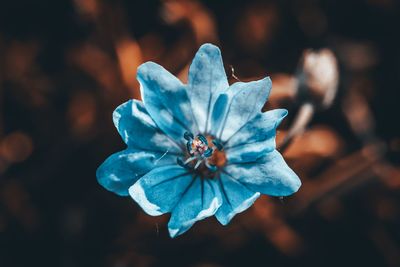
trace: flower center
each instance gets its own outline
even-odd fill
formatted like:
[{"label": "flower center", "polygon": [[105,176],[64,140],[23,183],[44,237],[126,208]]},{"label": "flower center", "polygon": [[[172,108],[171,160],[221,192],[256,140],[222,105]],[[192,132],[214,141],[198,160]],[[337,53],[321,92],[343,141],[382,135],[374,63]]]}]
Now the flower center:
[{"label": "flower center", "polygon": [[225,165],[226,159],[222,144],[216,139],[211,136],[204,137],[206,136],[199,134],[196,136],[190,133],[186,132],[183,137],[187,140],[186,145],[188,156],[185,160],[178,158],[178,164],[186,168],[194,170],[198,173],[203,177],[214,177],[217,170]]}]

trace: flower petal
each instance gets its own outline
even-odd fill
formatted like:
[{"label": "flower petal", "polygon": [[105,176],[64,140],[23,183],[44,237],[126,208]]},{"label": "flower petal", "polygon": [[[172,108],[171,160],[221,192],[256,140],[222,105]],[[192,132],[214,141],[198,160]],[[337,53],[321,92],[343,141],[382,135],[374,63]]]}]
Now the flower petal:
[{"label": "flower petal", "polygon": [[167,212],[171,212],[172,210],[180,200],[183,195],[193,180],[192,174],[189,173],[188,170],[176,165],[167,165],[169,166],[164,166],[154,169],[145,175],[129,188],[129,194],[143,209],[147,213],[153,216],[157,216]]},{"label": "flower petal", "polygon": [[246,185],[250,189],[256,192],[273,196],[286,196],[295,193],[301,185],[301,181],[298,177],[290,168],[286,163],[281,155],[278,151],[275,150],[269,153],[268,153],[261,159],[253,164],[248,163],[244,164],[236,164],[228,165],[225,169],[226,173],[238,179],[238,181]]},{"label": "flower petal", "polygon": [[209,116],[212,108],[218,96],[221,92],[229,87],[221,55],[219,48],[211,44],[204,44],[199,49],[194,58],[189,70],[188,85],[188,92],[193,112],[201,133],[207,133],[210,128],[209,125]]},{"label": "flower petal", "polygon": [[113,118],[114,124],[125,143],[130,147],[132,147],[152,151],[176,153],[180,154],[181,150],[177,144],[175,143],[159,129],[146,110],[143,103],[137,100],[130,100],[117,107],[113,113]]},{"label": "flower petal", "polygon": [[269,95],[272,84],[270,78],[267,77],[261,80],[247,83],[242,82],[238,82],[234,84],[224,93],[219,96],[213,108],[211,119],[213,133],[212,131],[211,134],[217,136],[221,141],[225,142],[234,134],[248,122],[254,118],[257,114],[261,113],[261,110],[265,103]]},{"label": "flower petal", "polygon": [[227,225],[235,215],[244,211],[249,208],[260,195],[260,193],[249,190],[246,186],[242,184],[236,179],[232,177],[225,173],[222,173],[220,177],[219,182],[223,202],[221,206],[218,210],[215,215],[219,222],[224,225]]},{"label": "flower petal", "polygon": [[177,78],[166,70],[161,66],[153,62],[147,62],[139,66],[137,73],[138,82],[140,81],[142,98],[145,106],[148,112],[159,128],[172,138],[176,140],[184,141],[183,136],[185,132],[197,132],[197,129],[193,120],[192,112],[185,85],[180,82]]},{"label": "flower petal", "polygon": [[128,188],[133,184],[141,177],[155,167],[174,163],[176,160],[176,156],[154,152],[140,151],[133,149],[126,149],[126,150],[113,154],[105,160],[97,170],[96,174],[98,182],[106,189],[122,196],[128,196]]},{"label": "flower petal", "polygon": [[255,118],[241,128],[228,140],[224,146],[226,152],[228,163],[239,163],[252,162],[265,155],[265,154],[274,150],[276,146],[275,141],[276,133],[276,129],[280,123],[287,114],[287,110],[283,109],[277,109],[258,114]]},{"label": "flower petal", "polygon": [[194,223],[207,217],[214,215],[215,213],[222,203],[221,196],[216,181],[208,179],[203,179],[198,177],[193,180],[193,182],[184,194],[182,198],[172,212],[172,214],[168,225],[170,236],[173,237],[182,234],[191,228]]}]

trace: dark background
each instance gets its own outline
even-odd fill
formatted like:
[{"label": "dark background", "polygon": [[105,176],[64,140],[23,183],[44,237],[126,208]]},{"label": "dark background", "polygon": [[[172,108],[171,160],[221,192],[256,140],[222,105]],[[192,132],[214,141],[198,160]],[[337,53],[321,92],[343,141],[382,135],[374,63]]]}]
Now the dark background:
[{"label": "dark background", "polygon": [[[9,1],[0,2],[0,266],[259,266],[400,266],[399,194],[400,180],[399,156],[400,146],[399,102],[400,96],[400,21],[399,2],[394,0],[363,0],[341,1],[328,0],[282,1],[101,1],[93,0],[27,1]],[[234,218],[228,226],[222,227],[213,217],[197,223],[189,232],[175,239],[169,239],[166,225],[169,215],[149,217],[129,198],[118,197],[102,188],[96,181],[95,170],[107,156],[125,147],[112,123],[111,115],[114,108],[128,99],[140,97],[135,71],[140,63],[150,60],[157,62],[184,80],[188,65],[200,45],[205,42],[212,42],[220,46],[228,74],[232,64],[238,77],[245,80],[269,74],[276,88],[295,75],[304,49],[330,48],[338,58],[340,72],[339,91],[333,104],[329,109],[318,110],[303,136],[298,136],[284,152],[285,157],[302,179],[303,185],[297,194],[283,200],[267,197],[260,198],[252,208]],[[280,106],[288,109],[290,114],[281,128],[281,136],[289,128],[297,111],[304,100],[291,98],[281,101],[277,95],[269,108]]]}]

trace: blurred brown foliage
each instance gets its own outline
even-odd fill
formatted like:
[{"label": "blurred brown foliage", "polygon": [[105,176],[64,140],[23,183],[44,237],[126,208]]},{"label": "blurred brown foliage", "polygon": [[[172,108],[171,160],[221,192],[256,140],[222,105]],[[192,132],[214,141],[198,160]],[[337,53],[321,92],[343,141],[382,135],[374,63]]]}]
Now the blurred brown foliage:
[{"label": "blurred brown foliage", "polygon": [[[400,178],[400,127],[397,122],[400,76],[400,41],[396,24],[400,25],[399,4],[395,1],[312,1],[123,1],[79,0],[45,1],[5,1],[0,4],[0,177],[0,266],[254,266],[400,266],[399,196]],[[150,217],[128,198],[120,198],[100,187],[96,182],[95,169],[106,157],[124,147],[112,124],[111,113],[116,106],[130,98],[140,99],[139,85],[135,78],[137,66],[146,61],[155,61],[185,81],[191,60],[199,46],[207,41],[220,45],[230,81],[257,79],[267,74],[272,76],[273,90],[265,109],[281,107],[290,110],[278,132],[277,141],[286,159],[302,179],[303,185],[298,193],[291,197],[280,199],[263,196],[247,211],[239,215],[225,228],[211,218],[198,223],[185,235],[173,240],[168,237],[166,226],[169,215]]]}]

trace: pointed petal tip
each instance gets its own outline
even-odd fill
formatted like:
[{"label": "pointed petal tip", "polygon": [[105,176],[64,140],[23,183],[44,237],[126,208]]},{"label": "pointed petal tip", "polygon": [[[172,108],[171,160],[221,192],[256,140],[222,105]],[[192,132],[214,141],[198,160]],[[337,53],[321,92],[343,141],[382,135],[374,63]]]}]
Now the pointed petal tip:
[{"label": "pointed petal tip", "polygon": [[174,225],[172,221],[170,220],[168,224],[168,228],[169,232],[171,238],[174,238],[186,232],[198,221],[202,220],[215,214],[220,206],[222,205],[222,203],[219,197],[215,197],[211,202],[208,208],[205,209],[199,212],[195,218],[185,221],[179,223]]},{"label": "pointed petal tip", "polygon": [[259,84],[262,86],[260,87],[265,87],[266,89],[270,91],[272,87],[272,81],[270,77],[268,76],[265,77],[261,79],[255,80],[244,82],[239,81],[234,83],[235,84]]},{"label": "pointed petal tip", "polygon": [[272,89],[272,81],[270,77],[269,76],[265,77],[262,81],[264,83],[265,83],[266,90],[268,91],[267,100],[268,100],[270,92]]},{"label": "pointed petal tip", "polygon": [[147,62],[141,64],[137,69],[137,78],[139,79],[142,77],[146,77],[150,75],[154,75],[154,72],[156,72],[160,70],[160,69],[164,69],[162,66],[156,63],[151,61],[147,61]]},{"label": "pointed petal tip", "polygon": [[168,225],[168,231],[171,238],[175,238],[185,233],[191,228],[194,223],[186,226],[182,226],[177,228],[172,228],[172,227]]},{"label": "pointed petal tip", "polygon": [[301,187],[302,183],[299,177],[297,177],[297,178],[294,183],[293,183],[291,188],[293,191],[293,193],[291,194],[293,194],[299,191],[300,187]]},{"label": "pointed petal tip", "polygon": [[176,228],[171,226],[169,222],[168,227],[168,231],[171,238],[174,238],[180,235],[181,235],[186,232],[191,228],[194,223],[192,223],[188,225],[181,225]]},{"label": "pointed petal tip", "polygon": [[295,194],[300,188],[302,184],[300,178],[292,171],[293,173],[292,178],[290,182],[286,187],[285,190],[283,190],[281,195],[279,196],[289,196]]},{"label": "pointed petal tip", "polygon": [[179,229],[168,228],[169,234],[171,238],[175,238],[176,236],[180,234],[179,231]]},{"label": "pointed petal tip", "polygon": [[262,79],[262,80],[266,82],[270,85],[272,86],[272,81],[270,77],[271,76],[266,76],[266,77]]},{"label": "pointed petal tip", "polygon": [[109,157],[97,168],[96,173],[96,178],[98,183],[107,190],[116,194],[124,197],[129,195],[128,192],[128,188],[123,186],[123,184],[119,182],[117,177],[116,175],[109,172],[107,162],[109,161]]},{"label": "pointed petal tip", "polygon": [[201,45],[198,51],[199,52],[203,52],[209,54],[221,54],[221,52],[218,46],[215,45],[210,43],[206,43],[202,45]]},{"label": "pointed petal tip", "polygon": [[161,67],[160,65],[152,61],[149,61],[145,62],[138,66],[138,71],[139,69],[141,70],[145,70],[149,68],[156,67]]},{"label": "pointed petal tip", "polygon": [[234,210],[227,215],[225,216],[216,216],[217,220],[224,226],[228,225],[233,218],[238,214],[243,212],[252,206],[256,200],[260,197],[261,194],[259,192],[255,192],[251,197],[246,200]]},{"label": "pointed petal tip", "polygon": [[112,114],[112,119],[115,126],[118,131],[119,124],[119,121],[121,118],[123,114],[124,110],[130,106],[133,100],[131,99],[121,104],[116,107]]},{"label": "pointed petal tip", "polygon": [[284,109],[277,109],[273,110],[273,111],[277,112],[277,115],[276,122],[278,126],[288,114],[288,110]]},{"label": "pointed petal tip", "polygon": [[280,116],[283,118],[287,116],[288,114],[288,110],[286,109],[279,109],[282,115]]},{"label": "pointed petal tip", "polygon": [[[259,90],[263,89],[267,88],[266,89],[268,92],[268,97],[272,87],[272,81],[269,76],[267,76],[261,79],[249,81],[237,81],[233,83],[230,87],[235,86],[254,86],[258,87]],[[253,90],[255,89],[253,88],[252,88]]]},{"label": "pointed petal tip", "polygon": [[267,76],[261,80],[255,81],[261,83],[264,88],[265,92],[265,102],[267,102],[269,98],[272,88],[272,81],[270,77],[268,76]]}]

